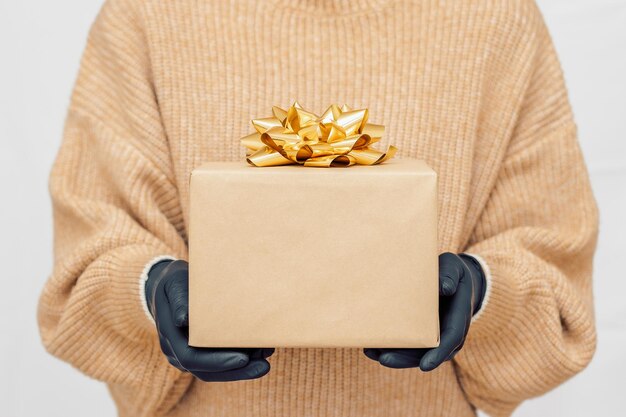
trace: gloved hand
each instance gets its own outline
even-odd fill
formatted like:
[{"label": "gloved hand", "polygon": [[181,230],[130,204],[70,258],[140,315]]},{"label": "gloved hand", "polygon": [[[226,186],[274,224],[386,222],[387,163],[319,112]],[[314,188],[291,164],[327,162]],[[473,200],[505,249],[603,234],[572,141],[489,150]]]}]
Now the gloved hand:
[{"label": "gloved hand", "polygon": [[378,362],[384,366],[392,368],[406,368],[419,367],[423,371],[432,371],[445,361],[452,359],[462,347],[468,332],[472,316],[480,309],[484,297],[486,286],[485,278],[481,267],[476,259],[466,254],[456,255],[448,252],[439,256],[440,325],[441,329],[440,345],[436,348],[410,349],[389,349],[365,348],[364,352],[367,357]]},{"label": "gloved hand", "polygon": [[182,260],[160,262],[153,266],[148,275],[145,287],[145,291],[148,307],[156,323],[161,349],[171,364],[182,371],[188,371],[201,380],[206,381],[233,381],[260,378],[270,371],[270,364],[266,359],[274,353],[274,348],[196,348],[188,346],[188,263]]}]

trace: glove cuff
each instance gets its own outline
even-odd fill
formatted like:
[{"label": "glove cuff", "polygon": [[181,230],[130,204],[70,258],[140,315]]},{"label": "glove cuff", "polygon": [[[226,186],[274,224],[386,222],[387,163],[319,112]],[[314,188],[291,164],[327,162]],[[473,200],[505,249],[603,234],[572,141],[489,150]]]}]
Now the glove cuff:
[{"label": "glove cuff", "polygon": [[148,283],[151,273],[154,274],[157,264],[166,263],[177,260],[175,257],[168,255],[162,255],[154,258],[145,265],[139,279],[139,289],[140,301],[145,314],[152,323],[155,323],[153,317],[148,299],[148,295],[153,291],[149,291],[150,284]]}]

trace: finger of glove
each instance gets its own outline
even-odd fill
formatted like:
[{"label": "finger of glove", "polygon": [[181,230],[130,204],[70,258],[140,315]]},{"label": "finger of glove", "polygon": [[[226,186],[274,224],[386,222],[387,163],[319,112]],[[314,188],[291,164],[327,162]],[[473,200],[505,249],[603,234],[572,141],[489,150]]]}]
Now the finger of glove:
[{"label": "finger of glove", "polygon": [[392,350],[384,351],[379,358],[381,365],[391,368],[395,368],[399,369],[404,368],[414,368],[419,366],[421,358],[429,349],[394,349]]},{"label": "finger of glove", "polygon": [[163,335],[159,330],[159,341],[160,347],[164,355],[174,358],[174,353],[165,335]]},{"label": "finger of glove", "polygon": [[191,372],[195,371],[206,372],[222,372],[232,370],[240,369],[248,365],[250,361],[249,356],[244,353],[228,349],[196,348],[188,346],[184,358],[176,357],[185,368]]},{"label": "finger of glove", "polygon": [[463,346],[463,344],[461,344],[458,348],[453,351],[446,359],[446,361],[448,361],[454,359],[454,358],[462,348]]},{"label": "finger of glove", "polygon": [[172,277],[168,278],[164,285],[164,290],[169,303],[174,324],[178,327],[188,327],[189,323],[188,313],[189,309],[188,273],[185,269],[184,270],[176,271]]},{"label": "finger of glove", "polygon": [[445,296],[451,296],[456,293],[460,279],[463,274],[462,260],[456,255],[449,252],[439,255],[439,287],[440,295]]},{"label": "finger of glove", "polygon": [[[248,356],[244,353],[232,350],[218,349],[206,349],[189,347],[188,342],[187,329],[178,327],[174,324],[172,316],[168,308],[157,308],[157,317],[159,332],[166,338],[173,355],[180,364],[189,371],[196,370],[212,372],[219,372],[242,368],[248,364],[249,360]],[[159,300],[159,302],[167,302],[165,301]]]},{"label": "finger of glove", "polygon": [[468,282],[460,281],[456,294],[451,298],[447,309],[443,312],[442,323],[442,331],[440,345],[436,348],[434,348],[425,353],[420,362],[420,368],[424,371],[431,371],[440,365],[456,350],[463,344],[468,328],[469,321],[467,317],[471,317],[471,286]]},{"label": "finger of glove", "polygon": [[171,356],[166,356],[167,359],[170,364],[176,368],[184,372],[188,372],[187,371],[178,361],[175,357]]},{"label": "finger of glove", "polygon": [[176,358],[173,353],[169,354],[164,352],[173,352],[172,348],[169,342],[166,338],[162,338],[160,339],[161,349],[166,357],[168,362],[173,366],[182,371],[187,372],[187,369],[184,368]]},{"label": "finger of glove", "polygon": [[244,353],[251,359],[265,359],[269,357],[274,353],[275,349],[273,348],[230,348],[227,350],[231,350]]},{"label": "finger of glove", "polygon": [[377,348],[364,348],[363,351],[366,357],[367,357],[372,360],[377,361],[379,360],[380,355],[382,352],[382,350]]},{"label": "finger of glove", "polygon": [[253,349],[250,349],[249,355],[250,359],[266,359],[274,354],[275,350],[274,348],[257,348]]},{"label": "finger of glove", "polygon": [[202,381],[209,382],[223,382],[254,379],[259,378],[267,374],[270,369],[270,365],[268,361],[264,359],[253,359],[246,366],[240,369],[223,372],[192,372],[192,374]]},{"label": "finger of glove", "polygon": [[270,356],[274,353],[274,348],[229,348],[229,350],[240,352],[245,354],[251,359],[264,359]]}]

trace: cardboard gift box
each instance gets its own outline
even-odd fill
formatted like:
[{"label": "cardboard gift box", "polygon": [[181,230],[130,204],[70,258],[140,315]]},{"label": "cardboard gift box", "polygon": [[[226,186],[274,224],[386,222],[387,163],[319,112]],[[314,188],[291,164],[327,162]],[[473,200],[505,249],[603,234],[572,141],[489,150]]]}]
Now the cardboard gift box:
[{"label": "cardboard gift box", "polygon": [[374,166],[355,166],[348,168],[307,168],[295,165],[258,168],[243,163],[209,163],[192,171],[190,187],[189,263],[190,269],[190,312],[189,345],[199,347],[435,347],[439,343],[437,221],[437,180],[435,172],[422,161],[398,159]]}]

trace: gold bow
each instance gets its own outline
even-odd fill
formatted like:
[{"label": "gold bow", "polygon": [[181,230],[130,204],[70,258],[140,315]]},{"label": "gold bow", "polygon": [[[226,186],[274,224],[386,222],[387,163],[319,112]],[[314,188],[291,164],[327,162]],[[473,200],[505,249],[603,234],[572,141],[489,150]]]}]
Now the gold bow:
[{"label": "gold bow", "polygon": [[241,138],[241,142],[247,149],[247,161],[252,165],[260,167],[294,164],[317,167],[351,166],[355,164],[372,165],[381,163],[393,157],[398,149],[391,145],[385,153],[369,147],[380,140],[384,132],[384,126],[368,123],[368,109],[353,110],[346,106],[332,105],[320,116],[303,109],[297,101],[287,110],[273,106],[273,117],[251,120],[256,132]]}]

